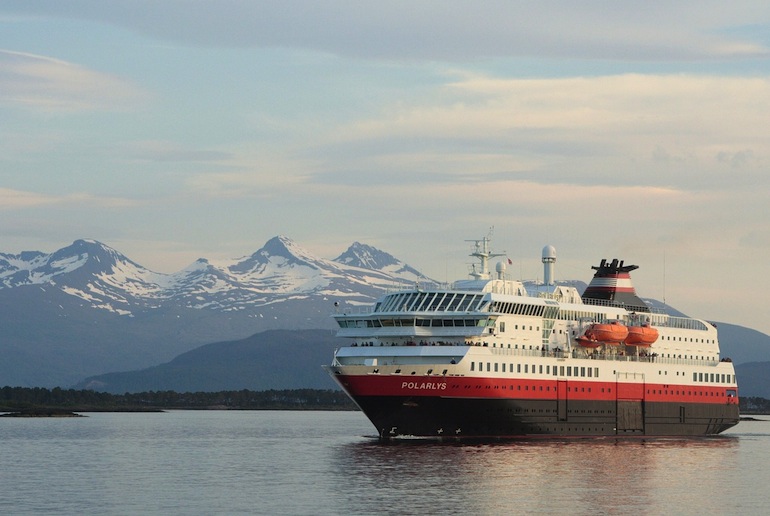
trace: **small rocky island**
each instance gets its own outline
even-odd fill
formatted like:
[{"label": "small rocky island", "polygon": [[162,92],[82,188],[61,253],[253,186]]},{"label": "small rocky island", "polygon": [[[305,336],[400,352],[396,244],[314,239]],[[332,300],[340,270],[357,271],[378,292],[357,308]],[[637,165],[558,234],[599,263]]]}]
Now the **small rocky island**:
[{"label": "small rocky island", "polygon": [[0,417],[86,417],[82,415],[71,411],[71,410],[55,408],[29,408],[31,409],[26,409],[0,414]]}]

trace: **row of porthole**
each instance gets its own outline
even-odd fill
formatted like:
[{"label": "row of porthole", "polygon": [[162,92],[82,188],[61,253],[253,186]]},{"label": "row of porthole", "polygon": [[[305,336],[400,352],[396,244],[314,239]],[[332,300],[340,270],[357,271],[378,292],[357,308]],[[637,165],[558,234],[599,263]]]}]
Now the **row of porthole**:
[{"label": "row of porthole", "polygon": [[[571,387],[567,386],[567,392],[585,392],[592,393],[592,387],[584,388],[586,387]],[[531,391],[544,391],[549,392],[551,391],[550,386],[546,386],[544,390],[542,386],[534,386],[533,384]],[[530,390],[529,385],[525,385],[523,390],[521,385],[518,385],[516,390],[521,391],[521,390],[528,391]],[[504,385],[502,386],[495,385],[494,388],[498,389],[502,388],[504,390],[508,388]],[[485,389],[492,389],[491,385],[485,385]],[[606,388],[606,392],[612,392],[612,388]],[[475,388],[478,389],[482,388],[482,385],[476,385]],[[463,387],[467,389],[471,388],[470,384]],[[605,388],[601,388],[601,392],[605,393]],[[552,390],[556,393],[556,387]],[[453,388],[457,388],[459,386],[453,386]],[[514,390],[512,385],[510,390]]]},{"label": "row of porthole", "polygon": [[[685,395],[685,391],[673,391],[663,390],[647,389],[647,394],[669,395]],[[697,391],[693,393],[692,391],[687,391],[688,396],[717,396],[726,396],[725,392],[718,393],[712,392],[708,393],[707,391],[704,395],[704,391]]]}]

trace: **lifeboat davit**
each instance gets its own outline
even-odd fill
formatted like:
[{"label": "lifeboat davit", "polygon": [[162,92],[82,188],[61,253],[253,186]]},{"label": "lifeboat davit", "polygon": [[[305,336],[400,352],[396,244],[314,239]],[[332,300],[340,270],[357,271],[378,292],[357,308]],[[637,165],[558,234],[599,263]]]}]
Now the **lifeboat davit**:
[{"label": "lifeboat davit", "polygon": [[587,347],[596,347],[602,344],[619,344],[624,341],[628,337],[629,329],[624,325],[616,321],[609,323],[594,323],[587,328],[580,340],[587,341],[592,344]]},{"label": "lifeboat davit", "polygon": [[632,326],[628,327],[628,334],[624,341],[626,345],[641,346],[649,346],[657,340],[659,335],[657,329],[647,325],[642,326]]}]

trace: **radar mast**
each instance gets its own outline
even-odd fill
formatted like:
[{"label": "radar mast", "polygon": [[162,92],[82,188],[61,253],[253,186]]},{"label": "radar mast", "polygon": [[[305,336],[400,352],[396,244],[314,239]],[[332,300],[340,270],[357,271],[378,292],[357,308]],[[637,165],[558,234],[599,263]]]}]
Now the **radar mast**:
[{"label": "radar mast", "polygon": [[468,242],[472,242],[474,245],[473,251],[470,256],[475,257],[479,260],[478,269],[476,264],[472,264],[470,275],[473,279],[478,280],[490,279],[491,277],[488,264],[489,258],[505,256],[506,252],[500,253],[493,253],[491,250],[491,238],[495,227],[491,227],[487,236],[483,237],[482,239],[466,240]]}]

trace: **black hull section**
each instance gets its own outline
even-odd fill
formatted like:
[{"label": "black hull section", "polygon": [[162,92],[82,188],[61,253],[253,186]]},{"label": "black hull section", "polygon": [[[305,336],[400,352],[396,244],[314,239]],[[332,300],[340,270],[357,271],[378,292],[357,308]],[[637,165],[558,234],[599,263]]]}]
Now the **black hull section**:
[{"label": "black hull section", "polygon": [[739,423],[739,409],[737,404],[654,403],[637,400],[606,401],[483,399],[436,397],[394,397],[373,396],[354,399],[376,427],[381,438],[386,439],[402,436],[432,437],[445,439],[484,438],[614,436],[704,436],[718,434]]}]

